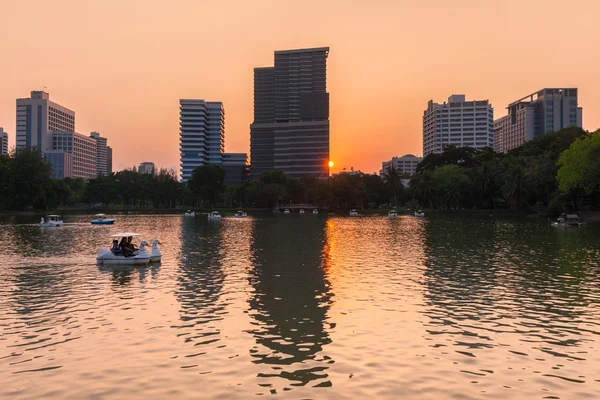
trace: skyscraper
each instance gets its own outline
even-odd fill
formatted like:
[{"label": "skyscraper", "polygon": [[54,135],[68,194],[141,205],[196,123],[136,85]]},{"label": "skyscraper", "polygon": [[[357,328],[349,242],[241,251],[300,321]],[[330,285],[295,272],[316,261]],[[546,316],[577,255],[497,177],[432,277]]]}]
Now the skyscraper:
[{"label": "skyscraper", "polygon": [[155,171],[155,164],[152,162],[143,162],[139,165],[138,170],[139,173],[148,174],[153,174]]},{"label": "skyscraper", "polygon": [[107,148],[108,150],[107,142],[107,138],[102,137],[98,132],[91,132],[90,136],[96,140],[96,170],[98,176],[107,175],[109,174],[108,169],[108,159]]},{"label": "skyscraper", "polygon": [[112,167],[113,161],[113,152],[111,147],[109,146],[107,146],[107,175],[108,175],[112,174],[113,170],[113,165]]},{"label": "skyscraper", "polygon": [[221,102],[205,102],[204,100],[180,99],[180,153],[181,181],[186,182],[190,178],[194,169],[205,164],[213,164],[220,165],[222,161],[222,155],[224,151],[224,109]]},{"label": "skyscraper", "polygon": [[254,120],[250,127],[251,133],[251,176],[258,176],[262,172],[278,169],[294,177],[309,175],[320,177],[328,177],[330,124],[329,119],[329,94],[326,88],[326,62],[329,51],[328,47],[318,48],[276,51],[274,67],[254,68]]},{"label": "skyscraper", "polygon": [[582,109],[578,104],[578,88],[545,88],[515,101],[508,105],[508,115],[494,121],[494,149],[498,152],[505,152],[520,146],[524,143],[538,136],[572,126],[582,127]]},{"label": "skyscraper", "polygon": [[0,155],[7,155],[8,153],[8,136],[7,132],[4,131],[2,127],[0,127]]},{"label": "skyscraper", "polygon": [[75,112],[49,100],[49,94],[42,91],[31,91],[31,98],[22,98],[16,100],[16,117],[17,122],[16,141],[16,145],[17,149],[35,147],[41,152],[52,151],[52,132],[75,132]]},{"label": "skyscraper", "polygon": [[457,147],[472,147],[478,149],[486,147],[493,147],[494,140],[493,121],[493,109],[488,100],[474,101],[465,101],[465,95],[454,95],[449,97],[447,103],[439,104],[430,100],[423,116],[423,157],[430,154],[443,152],[444,146],[453,145]]},{"label": "skyscraper", "polygon": [[[52,134],[53,148],[52,152],[64,152],[72,155],[72,175],[74,178],[93,179],[97,177],[97,167],[96,156],[97,152],[95,139],[75,132],[55,132]],[[50,162],[56,158],[49,158]],[[66,171],[69,168],[64,167]],[[68,161],[70,159],[64,159]]]}]

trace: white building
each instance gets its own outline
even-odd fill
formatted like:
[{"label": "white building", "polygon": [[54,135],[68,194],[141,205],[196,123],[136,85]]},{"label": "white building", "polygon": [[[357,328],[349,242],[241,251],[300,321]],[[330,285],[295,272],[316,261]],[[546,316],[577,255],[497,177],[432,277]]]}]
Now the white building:
[{"label": "white building", "polygon": [[138,170],[139,173],[148,174],[153,174],[155,170],[155,164],[152,162],[143,162],[139,165]]},{"label": "white building", "polygon": [[75,132],[75,113],[71,110],[49,100],[49,94],[42,91],[31,91],[31,98],[22,98],[16,100],[16,119],[17,123],[16,140],[16,145],[17,149],[24,148],[37,148],[40,152],[52,151],[52,132]]},{"label": "white building", "polygon": [[0,155],[7,155],[8,153],[8,136],[7,132],[4,131],[2,127],[0,127]]},{"label": "white building", "polygon": [[494,149],[498,152],[505,152],[518,147],[538,136],[572,126],[582,127],[582,109],[578,104],[578,88],[546,88],[528,95],[508,105],[508,115],[494,121]]},{"label": "white building", "polygon": [[181,181],[186,182],[190,178],[194,169],[205,164],[221,165],[224,148],[224,109],[221,102],[205,102],[204,100],[180,99],[180,153]]},{"label": "white building", "polygon": [[384,176],[383,175],[388,167],[392,166],[402,174],[407,174],[412,175],[416,173],[416,169],[418,165],[423,159],[422,157],[418,157],[411,154],[407,154],[401,157],[393,157],[390,161],[382,162],[382,168],[380,172],[380,176]]},{"label": "white building", "polygon": [[92,179],[97,177],[96,152],[96,139],[74,132],[54,132],[52,135],[52,143],[53,151],[61,151],[73,155],[73,160],[72,173],[74,178]]},{"label": "white building", "polygon": [[430,154],[443,152],[445,146],[452,145],[459,147],[472,147],[478,149],[486,147],[493,147],[494,143],[493,116],[493,109],[488,100],[474,101],[465,101],[465,95],[453,95],[448,98],[448,103],[438,104],[430,100],[423,116],[423,155],[426,156]]},{"label": "white building", "polygon": [[108,153],[107,138],[102,137],[98,132],[91,132],[90,137],[96,140],[96,171],[98,176],[107,175],[113,171],[108,172]]}]

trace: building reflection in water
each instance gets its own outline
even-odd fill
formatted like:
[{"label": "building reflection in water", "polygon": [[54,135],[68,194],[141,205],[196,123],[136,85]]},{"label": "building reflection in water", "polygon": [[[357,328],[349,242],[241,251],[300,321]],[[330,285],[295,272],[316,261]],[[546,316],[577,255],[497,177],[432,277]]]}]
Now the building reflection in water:
[{"label": "building reflection in water", "polygon": [[254,320],[251,324],[255,327],[247,331],[255,337],[256,345],[250,351],[255,363],[267,366],[258,376],[267,381],[260,385],[275,388],[280,384],[279,378],[287,379],[283,385],[302,386],[313,382],[315,386],[331,386],[326,369],[334,361],[323,352],[325,346],[331,342],[328,330],[334,326],[327,318],[333,295],[328,277],[328,269],[331,265],[325,218],[311,217],[300,220],[293,217],[287,219],[277,218],[262,219],[254,225],[251,247],[253,255],[253,265],[249,273],[249,281],[254,291],[249,297],[250,315]]}]

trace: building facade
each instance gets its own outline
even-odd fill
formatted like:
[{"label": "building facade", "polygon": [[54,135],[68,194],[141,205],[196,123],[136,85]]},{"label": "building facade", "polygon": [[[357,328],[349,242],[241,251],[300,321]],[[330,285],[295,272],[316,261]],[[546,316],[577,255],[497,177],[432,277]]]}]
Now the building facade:
[{"label": "building facade", "polygon": [[222,158],[222,162],[221,167],[226,171],[225,182],[226,185],[231,184],[241,184],[247,179],[249,165],[247,153],[223,153]]},{"label": "building facade", "polygon": [[8,153],[8,136],[7,132],[4,131],[2,127],[0,127],[0,155],[7,155]]},{"label": "building facade", "polygon": [[52,151],[44,153],[44,157],[47,163],[51,165],[52,171],[51,176],[56,179],[73,178],[73,155],[62,151]]},{"label": "building facade", "polygon": [[505,152],[518,147],[538,136],[572,126],[582,127],[582,108],[578,103],[578,88],[545,88],[526,96],[508,105],[508,115],[494,121],[494,149],[498,152]]},{"label": "building facade", "polygon": [[155,164],[152,162],[143,162],[139,165],[138,170],[139,173],[148,174],[153,174],[155,170]]},{"label": "building facade", "polygon": [[17,123],[16,140],[16,148],[37,148],[40,152],[52,151],[52,132],[75,132],[75,113],[71,110],[49,100],[49,94],[42,91],[31,91],[31,98],[22,98],[16,100],[16,119]]},{"label": "building facade", "polygon": [[411,154],[408,154],[401,157],[394,157],[390,160],[382,163],[382,168],[380,172],[380,176],[384,175],[386,170],[390,167],[394,167],[399,173],[412,175],[416,173],[417,166],[423,159],[422,157],[418,157]]},{"label": "building facade", "polygon": [[90,137],[96,140],[96,171],[98,176],[108,175],[108,153],[107,138],[102,137],[98,132],[91,132]]},{"label": "building facade", "polygon": [[494,133],[493,106],[486,100],[465,101],[465,95],[453,95],[448,98],[448,103],[438,104],[430,100],[423,116],[423,155],[426,156],[430,154],[443,152],[445,146],[452,145],[458,147],[472,147],[478,149],[494,146]]},{"label": "building facade", "polygon": [[72,169],[74,178],[92,179],[97,177],[96,152],[96,139],[74,132],[54,132],[52,135],[52,151],[60,151],[73,155],[73,165]]},{"label": "building facade", "polygon": [[278,169],[294,177],[308,175],[325,178],[330,174],[328,166],[330,142],[329,97],[326,86],[326,64],[329,48],[319,48],[276,51],[274,55],[274,67],[258,68],[254,69],[254,120],[250,127],[251,175],[255,177],[266,171]]},{"label": "building facade", "polygon": [[205,164],[221,165],[224,148],[224,132],[225,114],[222,102],[205,102],[204,100],[180,99],[180,157],[181,177],[182,183],[190,179],[194,169]]},{"label": "building facade", "polygon": [[107,175],[108,175],[112,174],[113,170],[113,151],[111,147],[109,146],[107,146]]}]

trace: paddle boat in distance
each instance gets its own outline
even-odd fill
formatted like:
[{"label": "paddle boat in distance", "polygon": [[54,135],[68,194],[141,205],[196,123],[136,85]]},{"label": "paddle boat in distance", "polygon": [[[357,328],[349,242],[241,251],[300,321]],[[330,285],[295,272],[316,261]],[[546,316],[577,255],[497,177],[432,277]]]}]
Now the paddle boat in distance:
[{"label": "paddle boat in distance", "polygon": [[572,213],[564,213],[559,216],[559,218],[552,224],[555,226],[573,226],[578,227],[586,224],[585,223],[585,222],[580,220],[578,214]]},{"label": "paddle boat in distance", "polygon": [[154,239],[152,243],[152,250],[150,254],[150,262],[160,262],[161,260],[162,255],[159,249],[158,248],[158,244],[162,244],[161,243],[159,239]]},{"label": "paddle boat in distance", "polygon": [[241,211],[237,211],[234,215],[236,218],[242,218],[247,217],[247,213],[243,211],[239,210]]},{"label": "paddle boat in distance", "polygon": [[40,223],[40,227],[62,227],[64,222],[60,219],[60,215],[48,215],[46,221],[42,216]]},{"label": "paddle boat in distance", "polygon": [[305,214],[305,210],[304,209],[300,209],[299,212],[299,214]]},{"label": "paddle boat in distance", "polygon": [[351,209],[349,213],[349,216],[359,216],[359,214],[356,209]]},{"label": "paddle boat in distance", "polygon": [[115,220],[113,219],[108,219],[105,214],[97,214],[95,215],[96,219],[93,220],[92,219],[91,224],[96,225],[110,225],[114,224]]},{"label": "paddle boat in distance", "polygon": [[190,210],[187,210],[184,214],[185,217],[195,217],[195,212]]},{"label": "paddle boat in distance", "polygon": [[282,212],[285,214],[290,214],[290,210],[288,209],[286,209]]},{"label": "paddle boat in distance", "polygon": [[415,211],[414,214],[415,217],[424,217],[425,215],[423,211],[419,210],[417,211]]},{"label": "paddle boat in distance", "polygon": [[222,218],[221,214],[217,211],[213,211],[208,214],[208,219],[211,220],[220,220]]},{"label": "paddle boat in distance", "polygon": [[[113,251],[112,249],[107,249],[103,248],[98,251],[97,259],[97,263],[103,265],[144,265],[149,263],[151,258],[144,247],[148,245],[146,241],[142,241],[138,250],[134,251],[132,256],[126,256],[122,253]],[[134,237],[139,237],[140,234],[129,232],[125,232],[121,233],[118,233],[108,236],[119,241],[123,238]]]},{"label": "paddle boat in distance", "polygon": [[391,217],[397,217],[398,215],[396,211],[397,210],[391,210],[388,212],[388,216]]},{"label": "paddle boat in distance", "polygon": [[319,213],[318,209],[313,209],[312,212],[313,215],[318,215]]}]

